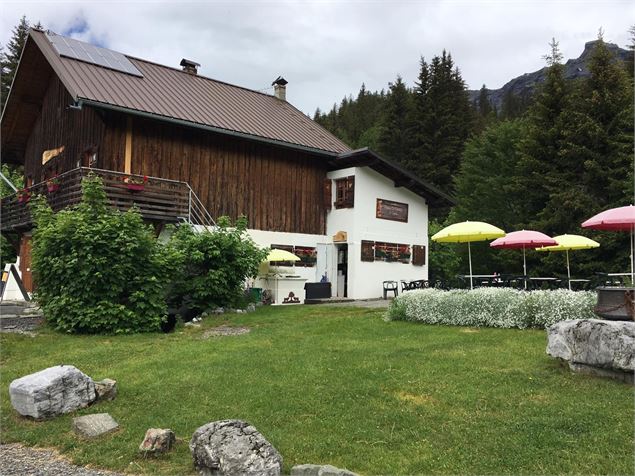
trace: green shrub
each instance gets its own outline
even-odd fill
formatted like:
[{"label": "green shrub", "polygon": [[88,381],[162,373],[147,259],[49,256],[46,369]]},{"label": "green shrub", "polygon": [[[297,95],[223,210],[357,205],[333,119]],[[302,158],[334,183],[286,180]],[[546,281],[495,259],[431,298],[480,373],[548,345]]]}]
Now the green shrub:
[{"label": "green shrub", "polygon": [[256,276],[260,263],[266,258],[267,250],[260,250],[246,233],[247,221],[244,217],[239,218],[233,227],[228,217],[220,217],[213,231],[206,230],[197,232],[187,225],[180,226],[172,236],[169,244],[180,265],[181,271],[175,275],[169,295],[169,304],[176,308],[186,307],[199,312],[216,307],[225,306],[235,306],[244,300],[244,289],[245,279]]},{"label": "green shrub", "polygon": [[33,267],[37,298],[47,320],[53,328],[64,332],[91,333],[125,333],[157,331],[166,315],[165,293],[168,259],[167,250],[156,241],[151,227],[144,224],[140,215],[134,208],[124,213],[109,207],[101,179],[89,176],[82,181],[83,198],[81,204],[76,207],[54,214],[41,196],[31,200],[36,226],[33,241]]},{"label": "green shrub", "polygon": [[446,291],[435,289],[428,289],[404,293],[395,299],[388,310],[388,319],[393,320],[404,320],[435,324],[467,326],[479,327],[526,328],[531,327],[544,328],[562,320],[591,318],[595,317],[593,310],[597,295],[593,292],[575,292],[567,290],[541,290],[528,292],[507,288],[480,288],[473,290],[456,290]]}]

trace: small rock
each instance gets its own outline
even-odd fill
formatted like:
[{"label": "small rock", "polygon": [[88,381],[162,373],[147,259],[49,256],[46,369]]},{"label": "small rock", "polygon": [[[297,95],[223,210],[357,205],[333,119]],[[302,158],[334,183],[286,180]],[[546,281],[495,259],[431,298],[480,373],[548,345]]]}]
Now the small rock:
[{"label": "small rock", "polygon": [[202,476],[214,476],[252,474],[267,476],[279,476],[282,468],[282,458],[278,451],[249,423],[239,420],[223,420],[209,423],[197,429],[194,433],[189,445],[195,467]]},{"label": "small rock", "polygon": [[211,313],[211,314],[218,315],[224,314],[225,311],[223,307],[219,307],[217,308],[212,310]]},{"label": "small rock", "polygon": [[237,314],[241,314],[246,313],[246,311],[242,309],[238,309],[235,311]]},{"label": "small rock", "polygon": [[11,382],[9,389],[11,403],[18,413],[38,419],[50,418],[86,407],[92,403],[96,397],[94,381],[75,367],[70,365],[59,365],[22,377]]},{"label": "small rock", "polygon": [[189,321],[191,322],[187,322],[183,325],[186,327],[201,327],[201,324],[193,322]]},{"label": "small rock", "polygon": [[119,427],[118,423],[107,413],[99,413],[73,418],[72,425],[73,430],[79,435],[86,438],[95,438],[114,431],[118,429]]},{"label": "small rock", "polygon": [[146,433],[144,439],[139,448],[140,451],[146,454],[158,454],[167,452],[172,448],[176,441],[174,432],[170,429],[161,429],[149,428]]},{"label": "small rock", "polygon": [[255,312],[256,310],[256,305],[253,303],[251,303],[247,305],[246,312],[248,313]]},{"label": "small rock", "polygon": [[117,395],[118,388],[116,380],[107,378],[100,381],[94,382],[96,394],[97,394],[97,401],[109,401],[114,400]]},{"label": "small rock", "polygon": [[302,464],[292,467],[290,474],[292,476],[357,476],[357,474],[345,469],[340,469],[331,465]]}]

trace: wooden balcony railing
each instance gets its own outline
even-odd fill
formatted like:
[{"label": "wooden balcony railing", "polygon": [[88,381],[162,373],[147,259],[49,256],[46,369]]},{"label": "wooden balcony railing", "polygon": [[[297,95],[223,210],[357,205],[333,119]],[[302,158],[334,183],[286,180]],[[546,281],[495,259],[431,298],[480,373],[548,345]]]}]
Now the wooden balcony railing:
[{"label": "wooden balcony railing", "polygon": [[126,210],[135,205],[145,219],[166,222],[186,221],[194,224],[211,225],[213,221],[187,183],[153,177],[149,177],[142,187],[134,187],[125,182],[126,177],[131,177],[136,181],[143,181],[143,176],[134,175],[100,169],[78,168],[55,177],[58,184],[57,190],[50,190],[45,181],[27,188],[28,196],[20,192],[1,199],[1,231],[14,232],[30,228],[32,221],[29,204],[31,198],[37,194],[45,196],[53,211],[58,211],[81,202],[81,179],[92,172],[103,180],[104,188],[111,205],[121,210]]}]

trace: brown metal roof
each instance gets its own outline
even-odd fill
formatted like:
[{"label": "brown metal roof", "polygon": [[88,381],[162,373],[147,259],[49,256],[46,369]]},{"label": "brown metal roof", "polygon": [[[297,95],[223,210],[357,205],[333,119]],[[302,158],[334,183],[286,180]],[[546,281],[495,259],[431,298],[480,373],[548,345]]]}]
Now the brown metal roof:
[{"label": "brown metal roof", "polygon": [[287,102],[270,95],[243,88],[132,57],[127,57],[143,74],[142,78],[81,61],[59,56],[42,31],[32,30],[30,34],[68,91],[77,101],[104,107],[113,107],[179,121],[185,124],[205,126],[221,132],[234,133],[248,137],[335,154],[352,150],[348,146]]}]

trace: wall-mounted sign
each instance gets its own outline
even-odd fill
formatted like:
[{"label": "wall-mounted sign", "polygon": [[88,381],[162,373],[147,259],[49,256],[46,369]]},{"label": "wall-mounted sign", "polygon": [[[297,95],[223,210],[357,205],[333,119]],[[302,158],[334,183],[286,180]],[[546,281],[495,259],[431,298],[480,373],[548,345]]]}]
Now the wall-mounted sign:
[{"label": "wall-mounted sign", "polygon": [[376,217],[380,219],[390,220],[408,223],[408,204],[382,199],[377,199],[376,210]]},{"label": "wall-mounted sign", "polygon": [[339,231],[332,237],[334,243],[335,242],[346,242],[347,240],[347,232],[343,231]]}]

